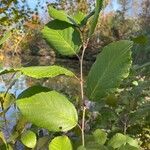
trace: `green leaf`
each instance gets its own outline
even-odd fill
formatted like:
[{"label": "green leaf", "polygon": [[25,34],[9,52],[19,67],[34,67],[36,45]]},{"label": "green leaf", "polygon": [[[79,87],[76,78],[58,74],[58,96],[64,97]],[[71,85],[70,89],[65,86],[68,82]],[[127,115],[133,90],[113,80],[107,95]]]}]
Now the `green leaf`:
[{"label": "green leaf", "polygon": [[82,22],[86,16],[83,12],[79,11],[76,13],[75,14],[73,17],[73,18],[76,23],[76,24],[81,25],[82,23]]},{"label": "green leaf", "polygon": [[81,146],[78,147],[77,150],[86,150],[86,148],[85,147],[81,145]]},{"label": "green leaf", "polygon": [[0,45],[1,45],[8,40],[8,39],[11,35],[11,32],[9,31],[7,32],[6,32],[2,38],[0,40]]},{"label": "green leaf", "polygon": [[72,145],[70,139],[66,136],[57,136],[59,137],[55,137],[50,143],[49,146],[49,150],[72,150]]},{"label": "green leaf", "polygon": [[7,143],[4,136],[3,132],[0,131],[0,149],[5,150],[7,150]]},{"label": "green leaf", "polygon": [[112,137],[108,143],[108,146],[110,146],[114,148],[114,149],[117,148],[121,147],[122,145],[126,144],[126,136],[122,134],[118,133],[116,134]]},{"label": "green leaf", "polygon": [[137,43],[138,44],[144,45],[148,43],[148,37],[144,35],[141,35],[135,38],[132,38],[133,42]]},{"label": "green leaf", "polygon": [[29,130],[29,131],[26,132],[21,135],[21,141],[26,147],[30,148],[34,148],[36,144],[37,140],[36,138],[36,134],[33,132]]},{"label": "green leaf", "polygon": [[108,150],[106,146],[97,144],[93,144],[86,146],[86,150]]},{"label": "green leaf", "polygon": [[17,71],[11,68],[9,69],[4,69],[0,70],[0,75],[2,75],[10,73],[15,73]]},{"label": "green leaf", "polygon": [[96,61],[93,65],[88,75],[87,82],[87,95],[89,99],[94,101],[99,100],[104,97],[111,93],[113,93],[119,86],[122,80],[128,76],[130,67],[131,67],[131,48],[133,44],[133,42],[125,40],[120,40],[122,41],[114,42],[106,46],[103,50],[97,57]]},{"label": "green leaf", "polygon": [[74,76],[74,73],[65,68],[59,66],[55,66],[55,65],[53,66],[39,66],[27,67],[23,67],[18,69],[14,69],[20,71],[21,71],[21,73],[27,76],[38,79],[45,78],[51,78],[55,77],[59,75],[61,75],[72,76],[70,77]]},{"label": "green leaf", "polygon": [[15,96],[13,94],[7,93],[5,96],[5,93],[0,93],[0,100],[2,101],[4,110],[9,108],[11,105],[12,104],[15,102]]},{"label": "green leaf", "polygon": [[139,148],[139,146],[138,141],[128,136],[126,136],[126,141],[128,144],[137,148]]},{"label": "green leaf", "polygon": [[117,150],[141,150],[139,148],[132,146],[128,144],[122,146]]},{"label": "green leaf", "polygon": [[30,87],[23,91],[17,98],[18,99],[30,97],[38,93],[44,92],[48,92],[51,90],[49,88],[41,86],[42,85],[36,85],[31,87]]},{"label": "green leaf", "polygon": [[99,136],[98,133],[99,135],[98,131],[99,133],[98,129],[95,133],[95,135],[85,135],[85,146],[86,150],[107,150],[107,148],[103,145],[101,145],[101,143],[98,137]]},{"label": "green leaf", "polygon": [[72,24],[72,23],[69,18],[71,18],[65,13],[66,12],[62,10],[58,10],[53,7],[54,6],[49,6],[48,9],[49,15],[53,18],[58,20],[67,22]]},{"label": "green leaf", "polygon": [[93,133],[95,140],[98,144],[103,145],[104,145],[107,139],[107,133],[104,131],[100,129],[96,129]]},{"label": "green leaf", "polygon": [[38,79],[45,78],[51,78],[55,77],[59,75],[64,75],[72,77],[75,76],[74,73],[67,69],[66,68],[54,65],[52,66],[39,66],[25,67],[13,69],[6,69],[1,71],[0,74],[1,75],[3,75],[9,73],[20,72],[25,75],[30,77]]},{"label": "green leaf", "polygon": [[79,52],[81,45],[82,44],[80,34],[78,30],[76,28],[69,24],[68,23],[57,20],[53,20],[46,25],[42,31],[43,36],[44,38],[54,50],[58,51],[61,55],[66,55],[70,56],[75,55]]},{"label": "green leaf", "polygon": [[40,127],[48,129],[50,131],[67,131],[71,129],[77,125],[78,119],[77,112],[73,104],[63,95],[55,91],[51,91],[47,92],[44,92],[38,93],[30,97],[22,98],[18,100],[17,101],[16,103],[20,110],[23,116],[30,122]]},{"label": "green leaf", "polygon": [[89,36],[90,38],[93,34],[95,30],[98,20],[100,11],[103,5],[103,0],[96,0],[95,12],[93,18],[91,22],[91,26],[89,32]]}]

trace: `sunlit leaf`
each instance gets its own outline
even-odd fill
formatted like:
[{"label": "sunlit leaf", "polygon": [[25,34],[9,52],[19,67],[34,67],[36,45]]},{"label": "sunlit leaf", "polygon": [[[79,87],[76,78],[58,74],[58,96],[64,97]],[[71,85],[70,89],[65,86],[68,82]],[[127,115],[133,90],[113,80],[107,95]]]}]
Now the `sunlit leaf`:
[{"label": "sunlit leaf", "polygon": [[72,23],[69,18],[69,17],[66,13],[66,12],[62,10],[58,10],[53,7],[54,6],[49,6],[48,9],[49,15],[53,18],[58,20],[67,22],[72,24]]},{"label": "sunlit leaf", "polygon": [[77,11],[79,12],[75,13],[75,16],[74,14],[73,18],[78,25],[82,25],[81,24],[86,15],[82,12],[81,11]]},{"label": "sunlit leaf", "polygon": [[81,40],[79,31],[76,28],[69,24],[68,23],[57,20],[53,20],[46,25],[42,31],[43,36],[44,38],[54,50],[58,51],[59,53],[63,55],[67,55],[70,56],[75,55],[79,52],[81,45]]},{"label": "sunlit leaf", "polygon": [[74,73],[67,69],[66,68],[54,65],[52,66],[37,66],[25,67],[13,69],[5,69],[0,72],[0,75],[3,75],[9,73],[21,72],[23,74],[30,77],[38,79],[45,78],[51,78],[55,77],[59,75],[64,75],[72,77],[75,76]]},{"label": "sunlit leaf", "polygon": [[21,71],[21,73],[27,76],[38,79],[43,78],[52,78],[56,76],[61,75],[72,76],[70,77],[74,76],[74,73],[67,69],[59,66],[53,65],[55,66],[37,66],[27,67],[23,67],[15,70]]},{"label": "sunlit leaf", "polygon": [[72,150],[72,145],[70,139],[66,136],[57,136],[59,137],[55,137],[50,143],[49,146],[49,150]]},{"label": "sunlit leaf", "polygon": [[33,148],[35,147],[37,141],[36,134],[35,133],[31,131],[26,131],[28,132],[23,133],[21,137],[21,141],[26,147]]},{"label": "sunlit leaf", "polygon": [[48,129],[50,131],[67,131],[71,129],[77,125],[78,119],[77,112],[73,104],[63,95],[55,91],[50,91],[48,92],[38,92],[38,93],[33,95],[30,97],[28,97],[22,98],[16,101],[17,105],[19,108],[23,116],[30,122],[40,127]]}]

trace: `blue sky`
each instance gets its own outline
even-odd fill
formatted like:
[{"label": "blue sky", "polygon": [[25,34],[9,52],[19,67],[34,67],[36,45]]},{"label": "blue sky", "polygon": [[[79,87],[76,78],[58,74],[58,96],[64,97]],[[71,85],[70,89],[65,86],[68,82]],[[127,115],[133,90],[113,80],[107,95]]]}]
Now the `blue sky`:
[{"label": "blue sky", "polygon": [[[120,9],[120,6],[117,1],[119,0],[111,0],[111,3],[105,8],[105,12],[115,11]],[[35,9],[38,1],[36,0],[27,0],[28,4],[31,9]],[[40,5],[44,7],[45,8],[46,6],[46,1],[48,1],[50,3],[56,2],[56,0],[40,0]],[[46,17],[47,17],[45,14],[45,9],[41,9],[39,9],[39,13],[43,20],[45,16]],[[132,16],[133,14],[133,9],[129,9],[127,16],[128,14],[128,16]],[[139,10],[135,10],[138,12],[139,12],[141,11],[139,7]],[[131,0],[130,6],[132,7],[132,2]],[[142,0],[137,0],[137,2],[141,1]],[[44,19],[46,20],[46,18]]]}]

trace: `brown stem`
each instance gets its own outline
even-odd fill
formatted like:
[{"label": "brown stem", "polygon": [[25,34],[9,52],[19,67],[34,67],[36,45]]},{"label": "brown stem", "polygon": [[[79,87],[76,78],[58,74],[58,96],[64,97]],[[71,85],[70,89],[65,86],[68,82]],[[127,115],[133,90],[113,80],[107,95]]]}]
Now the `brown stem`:
[{"label": "brown stem", "polygon": [[80,61],[80,85],[81,95],[81,99],[80,104],[82,108],[81,109],[83,113],[82,114],[82,120],[81,131],[82,141],[82,145],[85,146],[85,138],[84,134],[85,126],[85,113],[86,107],[84,105],[84,86],[83,71],[83,62],[85,51],[87,47],[89,40],[88,38],[87,41],[83,44],[83,48],[81,58],[79,59]]}]

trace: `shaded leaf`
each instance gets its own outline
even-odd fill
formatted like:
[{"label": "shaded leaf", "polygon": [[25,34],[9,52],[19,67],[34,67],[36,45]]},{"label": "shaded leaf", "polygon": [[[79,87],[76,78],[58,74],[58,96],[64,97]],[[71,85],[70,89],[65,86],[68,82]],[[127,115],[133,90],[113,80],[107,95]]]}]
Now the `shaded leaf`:
[{"label": "shaded leaf", "polygon": [[128,76],[130,67],[131,67],[131,48],[133,44],[133,42],[125,40],[120,40],[122,41],[114,42],[106,46],[103,50],[97,57],[96,61],[93,65],[88,75],[87,82],[87,94],[89,99],[94,101],[99,100],[103,97],[104,97],[110,93],[114,92],[120,84],[122,80]]},{"label": "shaded leaf", "polygon": [[48,92],[44,92],[38,93],[30,97],[20,99],[16,102],[23,116],[30,122],[40,127],[48,129],[50,131],[67,131],[71,129],[77,125],[78,118],[76,109],[75,108],[73,104],[63,95],[55,91],[52,91]]},{"label": "shaded leaf", "polygon": [[49,146],[49,150],[72,150],[72,145],[70,139],[66,136],[57,136],[59,137],[55,137],[50,143]]},{"label": "shaded leaf", "polygon": [[36,85],[31,87],[30,87],[23,91],[17,98],[17,99],[30,97],[34,95],[35,94],[43,92],[48,92],[51,90],[49,88],[38,85]]},{"label": "shaded leaf", "polygon": [[47,150],[48,148],[49,141],[49,137],[42,137],[38,139],[36,147],[37,150]]},{"label": "shaded leaf", "polygon": [[132,146],[128,144],[122,146],[117,150],[141,150],[139,148]]},{"label": "shaded leaf", "polygon": [[114,95],[116,94],[111,94],[107,96],[106,99],[106,104],[110,106],[111,107],[116,107],[117,105],[118,100],[116,96]]},{"label": "shaded leaf", "polygon": [[103,145],[104,145],[107,139],[107,133],[104,131],[100,129],[96,129],[93,133],[95,140],[98,144]]},{"label": "shaded leaf", "polygon": [[97,144],[93,144],[86,146],[86,150],[108,150],[106,146]]},{"label": "shaded leaf", "polygon": [[78,147],[77,150],[86,150],[86,148],[85,147],[81,145],[81,146]]},{"label": "shaded leaf", "polygon": [[103,0],[96,0],[96,3],[95,10],[93,18],[91,22],[91,26],[89,32],[89,36],[90,38],[93,34],[95,30],[98,20],[100,11],[103,5]]},{"label": "shaded leaf", "polygon": [[29,130],[29,131],[26,132],[22,134],[21,138],[21,142],[27,147],[30,148],[34,148],[36,144],[37,140],[36,138],[36,134],[33,132]]},{"label": "shaded leaf", "polygon": [[86,150],[107,150],[107,148],[103,145],[101,145],[99,139],[96,138],[98,137],[95,133],[95,137],[94,135],[85,135],[85,146]]},{"label": "shaded leaf", "polygon": [[110,140],[109,139],[108,146],[110,146],[114,148],[118,148],[125,144],[126,144],[126,136],[120,133],[115,134]]},{"label": "shaded leaf", "polygon": [[4,69],[0,70],[0,75],[9,74],[7,73],[12,73],[16,72],[16,70],[11,68],[9,69]]},{"label": "shaded leaf", "polygon": [[46,25],[42,31],[43,36],[44,38],[54,50],[58,51],[60,54],[65,55],[71,56],[77,54],[79,52],[81,45],[81,39],[79,31],[76,28],[69,24],[68,23],[57,20],[53,20]]}]

